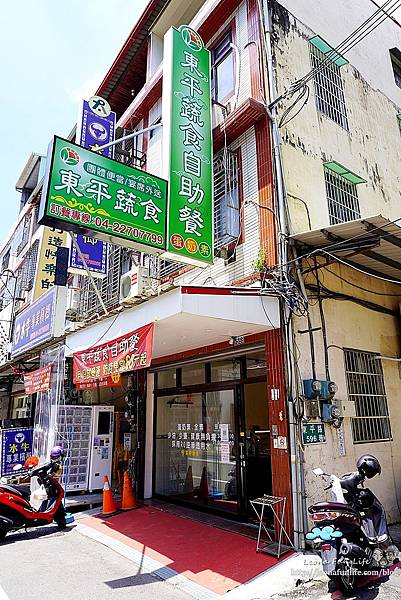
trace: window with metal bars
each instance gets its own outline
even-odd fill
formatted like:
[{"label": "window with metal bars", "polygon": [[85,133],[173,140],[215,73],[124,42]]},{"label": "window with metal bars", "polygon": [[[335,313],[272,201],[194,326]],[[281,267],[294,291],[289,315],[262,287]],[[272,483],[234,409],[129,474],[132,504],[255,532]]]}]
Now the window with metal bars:
[{"label": "window with metal bars", "polygon": [[356,417],[352,418],[352,431],[354,444],[374,441],[386,441],[392,439],[390,421],[381,361],[378,354],[364,351],[345,349],[344,352],[346,379],[349,400],[355,401]]},{"label": "window with metal bars", "polygon": [[310,52],[312,68],[317,70],[314,75],[314,83],[317,109],[344,128],[348,130],[348,124],[342,76],[339,66],[332,61],[326,58],[324,54],[316,47],[310,43]]},{"label": "window with metal bars", "polygon": [[22,291],[28,291],[33,288],[34,280],[38,258],[39,240],[36,240],[26,254],[23,265],[22,274]]},{"label": "window with metal bars", "polygon": [[348,181],[343,177],[326,168],[325,167],[324,172],[330,224],[340,223],[359,219],[361,215],[356,185]]},{"label": "window with metal bars", "polygon": [[19,241],[17,248],[17,255],[19,255],[28,243],[30,228],[31,218],[31,214],[26,214],[20,223],[18,227],[17,234]]},{"label": "window with metal bars", "polygon": [[237,241],[241,232],[239,197],[238,166],[238,158],[236,153],[225,149],[215,156],[213,161],[214,171],[214,242],[215,250],[219,250],[223,247]]}]

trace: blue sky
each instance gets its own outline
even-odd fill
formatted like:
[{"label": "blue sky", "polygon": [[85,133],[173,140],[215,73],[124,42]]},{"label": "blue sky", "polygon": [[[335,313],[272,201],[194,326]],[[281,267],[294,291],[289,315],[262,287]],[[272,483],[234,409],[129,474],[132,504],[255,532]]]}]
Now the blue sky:
[{"label": "blue sky", "polygon": [[79,98],[91,96],[110,66],[145,6],[148,0],[73,0],[61,2],[53,0],[15,0],[2,3],[0,14],[0,103],[2,127],[2,143],[0,147],[0,244],[12,225],[18,212],[20,194],[15,191],[15,183],[32,151],[44,153],[53,134],[68,135],[76,120]]}]

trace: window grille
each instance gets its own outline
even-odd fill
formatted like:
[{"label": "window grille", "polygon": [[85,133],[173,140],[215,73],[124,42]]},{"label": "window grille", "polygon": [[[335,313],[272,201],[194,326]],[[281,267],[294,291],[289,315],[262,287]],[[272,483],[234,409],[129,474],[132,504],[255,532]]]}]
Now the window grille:
[{"label": "window grille", "polygon": [[238,180],[238,161],[237,154],[227,150],[224,150],[215,156],[214,161],[214,228],[215,240],[214,242],[215,250],[219,250],[224,246],[237,241],[241,232]]},{"label": "window grille", "polygon": [[22,270],[22,282],[21,287],[22,291],[28,291],[33,288],[34,280],[38,258],[39,240],[36,240],[26,254],[25,257]]},{"label": "window grille", "polygon": [[[141,150],[143,134],[137,136],[124,141],[115,146],[115,158],[116,160],[129,166],[135,168],[142,170],[145,168],[146,160],[146,154]],[[131,133],[134,133],[135,130],[118,129],[118,137],[119,139],[123,138]]]},{"label": "window grille", "polygon": [[[344,93],[343,82],[339,66],[332,61],[326,59],[322,51],[310,43],[310,51],[312,68],[320,69],[314,73],[314,82],[317,108],[321,112],[344,128],[348,130],[348,124]],[[324,67],[321,66],[324,60]]]},{"label": "window grille", "polygon": [[374,441],[384,441],[392,439],[389,415],[382,368],[381,362],[377,354],[368,352],[345,349],[344,353],[347,387],[349,400],[355,401],[356,417],[352,419],[352,431],[354,443],[360,443]]},{"label": "window grille", "polygon": [[330,224],[342,223],[360,218],[360,211],[356,185],[348,181],[344,178],[325,168],[324,172],[328,205]]},{"label": "window grille", "polygon": [[[109,245],[108,266],[107,276],[103,279],[94,279],[99,290],[105,305],[109,309],[116,308],[119,304],[120,279],[123,272],[122,267],[126,268],[126,256],[127,250],[119,246]],[[103,310],[101,305],[88,276],[79,276],[80,300],[80,310],[82,318],[87,318],[97,313],[102,314]]]},{"label": "window grille", "polygon": [[29,239],[30,226],[31,216],[30,214],[26,214],[23,219],[19,225],[18,229],[17,234],[19,241],[17,248],[17,256],[20,254],[27,244]]}]

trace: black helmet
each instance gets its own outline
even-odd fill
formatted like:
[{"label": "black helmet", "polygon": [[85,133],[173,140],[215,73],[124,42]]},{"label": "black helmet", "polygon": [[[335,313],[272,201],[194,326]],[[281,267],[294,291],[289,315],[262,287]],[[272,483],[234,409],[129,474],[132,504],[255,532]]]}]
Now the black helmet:
[{"label": "black helmet", "polygon": [[364,476],[369,479],[373,478],[376,475],[381,473],[381,466],[377,458],[372,455],[364,454],[357,462],[357,468],[360,474]]}]

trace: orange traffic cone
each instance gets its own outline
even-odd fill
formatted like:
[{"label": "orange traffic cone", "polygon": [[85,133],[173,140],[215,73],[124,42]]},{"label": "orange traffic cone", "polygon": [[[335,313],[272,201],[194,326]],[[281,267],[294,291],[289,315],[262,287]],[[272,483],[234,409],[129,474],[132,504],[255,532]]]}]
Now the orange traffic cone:
[{"label": "orange traffic cone", "polygon": [[109,482],[108,476],[104,476],[103,499],[103,503],[102,512],[100,516],[105,517],[114,515],[118,513],[118,511],[116,508]]},{"label": "orange traffic cone", "polygon": [[203,467],[200,484],[199,489],[199,498],[203,499],[205,503],[207,502],[209,495],[207,476],[207,471],[206,467]]},{"label": "orange traffic cone", "polygon": [[194,492],[193,481],[193,477],[192,466],[189,466],[187,472],[184,484],[183,492],[185,496],[192,497]]},{"label": "orange traffic cone", "polygon": [[123,492],[121,510],[125,511],[137,508],[137,505],[134,492],[133,493],[132,483],[127,471],[124,471],[124,479]]}]

